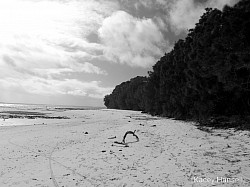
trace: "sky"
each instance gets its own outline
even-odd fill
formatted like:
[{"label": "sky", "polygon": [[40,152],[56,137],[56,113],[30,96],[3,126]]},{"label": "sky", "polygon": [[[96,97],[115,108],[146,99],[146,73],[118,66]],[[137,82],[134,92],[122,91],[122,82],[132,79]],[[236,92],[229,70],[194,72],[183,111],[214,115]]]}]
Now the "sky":
[{"label": "sky", "polygon": [[222,9],[226,5],[233,6],[239,0],[0,0],[0,102],[68,105],[87,106],[103,106],[103,100],[104,96],[111,93],[115,86],[136,76],[147,76],[147,72],[152,70],[152,66],[166,53],[170,51],[178,39],[185,37],[189,29],[193,28],[206,7]]}]

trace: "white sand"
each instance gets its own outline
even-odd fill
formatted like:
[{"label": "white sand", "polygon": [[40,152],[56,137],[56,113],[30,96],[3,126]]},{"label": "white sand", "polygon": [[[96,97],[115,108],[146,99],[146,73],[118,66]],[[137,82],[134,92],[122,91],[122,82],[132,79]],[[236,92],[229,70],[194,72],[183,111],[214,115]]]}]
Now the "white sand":
[{"label": "white sand", "polygon": [[[162,118],[158,118],[132,111],[104,110],[83,110],[81,111],[68,111],[56,112],[61,116],[68,116],[72,119],[9,119],[0,121],[0,187],[70,187],[79,186],[83,187],[96,186],[105,186],[109,187],[116,186],[150,186],[154,187],[179,186],[234,186],[245,187],[250,186],[250,132],[229,130],[213,130],[213,132],[206,132],[198,130],[193,124]],[[131,134],[127,136],[128,147],[113,142],[120,141],[127,130],[135,130],[140,139],[139,143]],[[228,181],[222,182],[220,177],[227,177]]]}]

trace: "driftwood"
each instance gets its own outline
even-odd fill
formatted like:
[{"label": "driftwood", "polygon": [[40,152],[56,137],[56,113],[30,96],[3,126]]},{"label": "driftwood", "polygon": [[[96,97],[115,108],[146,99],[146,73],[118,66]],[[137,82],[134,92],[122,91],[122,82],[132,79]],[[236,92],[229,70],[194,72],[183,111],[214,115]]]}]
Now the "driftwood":
[{"label": "driftwood", "polygon": [[111,137],[107,138],[109,139],[115,139],[117,137],[115,136]]},{"label": "driftwood", "polygon": [[136,137],[137,141],[139,141],[139,137],[135,134],[136,129],[135,131],[127,131],[124,136],[122,142],[114,141],[114,143],[119,144],[121,144],[125,146],[125,147],[129,147],[128,144],[130,142],[126,143],[125,140],[127,135],[130,134],[131,134]]},{"label": "driftwood", "polygon": [[124,136],[122,142],[123,143],[125,144],[125,140],[127,135],[130,134],[131,134],[136,137],[137,141],[139,141],[139,139],[137,135],[135,133],[136,130],[132,131],[127,131]]},{"label": "driftwood", "polygon": [[124,145],[125,147],[129,147],[127,143],[120,142],[116,141],[114,141],[114,143]]}]

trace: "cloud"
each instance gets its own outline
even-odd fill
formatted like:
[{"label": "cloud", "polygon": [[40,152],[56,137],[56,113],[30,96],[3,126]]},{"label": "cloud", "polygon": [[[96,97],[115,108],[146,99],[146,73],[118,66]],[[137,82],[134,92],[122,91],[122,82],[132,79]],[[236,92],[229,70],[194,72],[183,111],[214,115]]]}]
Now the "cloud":
[{"label": "cloud", "polygon": [[75,72],[92,73],[102,75],[108,74],[103,70],[96,66],[86,61],[92,58],[92,54],[81,52],[69,52],[64,50],[57,46],[50,46],[43,42],[32,39],[22,40],[20,39],[16,45],[11,43],[5,48],[0,52],[2,59],[0,59],[0,67],[4,68],[8,71],[14,70],[16,71],[29,73],[33,74],[37,74],[38,76],[58,74],[62,74],[68,72],[74,73]]},{"label": "cloud", "polygon": [[[122,6],[122,8],[123,8],[131,13],[134,11],[140,11],[142,9],[147,10],[147,13],[149,13],[148,10],[155,10],[153,11],[160,10],[166,10],[171,3],[172,0],[138,0],[130,1],[132,0],[118,0]],[[156,15],[159,12],[155,12]],[[133,11],[131,11],[132,9]]]},{"label": "cloud", "polygon": [[53,68],[42,69],[36,68],[35,68],[31,71],[35,73],[33,74],[43,77],[48,77],[52,78],[54,74],[55,75],[61,75],[67,73],[74,73],[78,72],[93,73],[98,74],[107,75],[107,72],[103,70],[102,70],[98,67],[88,62],[85,62],[81,64],[80,63],[76,63],[76,64],[71,63],[71,67]]},{"label": "cloud", "polygon": [[132,66],[144,67],[148,67],[154,64],[160,56],[162,56],[168,45],[169,44],[165,41],[161,32],[157,25],[153,21],[152,19],[142,19],[136,18],[127,13],[123,11],[117,11],[110,16],[105,19],[101,27],[98,31],[102,42],[105,47],[104,50],[104,56],[111,61]]},{"label": "cloud", "polygon": [[23,89],[26,92],[38,94],[61,94],[85,96],[100,96],[111,88],[105,88],[100,86],[100,82],[91,81],[88,83],[79,79],[73,79],[80,73],[84,74],[107,75],[106,71],[91,63],[96,58],[102,55],[103,47],[101,44],[90,42],[88,36],[97,31],[105,17],[110,16],[112,12],[116,10],[119,6],[115,2],[91,0],[87,1],[71,0],[62,1],[58,0],[9,0],[0,2],[0,80],[1,78],[0,87],[2,91],[9,88]]},{"label": "cloud", "polygon": [[82,96],[86,96],[96,98],[102,98],[106,95],[111,92],[113,88],[105,87],[100,86],[100,82],[98,81],[83,82],[76,79],[69,79],[61,80],[47,79],[31,76],[20,78],[4,78],[0,79],[0,86],[5,89],[8,90],[13,90],[13,88],[17,90],[22,90],[25,92],[34,94],[51,95],[61,95]]},{"label": "cloud", "polygon": [[[108,7],[96,1],[87,1],[83,3],[78,1],[70,1],[66,3],[60,3],[60,1],[37,1],[33,2],[28,0],[24,1],[20,0],[10,0],[8,1],[0,2],[0,54],[6,63],[15,63],[17,66],[32,70],[33,67],[42,69],[51,68],[56,68],[60,66],[63,68],[73,68],[72,70],[78,69],[79,67],[75,61],[84,55],[86,61],[90,60],[98,53],[103,50],[100,44],[90,43],[85,39],[91,32],[95,32],[102,22],[103,18],[108,15]],[[84,63],[80,69],[84,72],[101,74],[101,71],[97,71],[97,68],[93,68],[89,63]],[[87,70],[83,70],[85,66]]]},{"label": "cloud", "polygon": [[206,6],[214,8],[217,8],[221,10],[223,9],[225,5],[233,6],[234,5],[238,2],[240,1],[238,0],[210,0],[212,1],[208,1],[206,5]]},{"label": "cloud", "polygon": [[143,7],[151,8],[153,5],[153,1],[151,0],[138,0],[135,4],[136,9],[139,9],[140,6],[145,6]]},{"label": "cloud", "polygon": [[187,33],[188,29],[194,28],[195,24],[199,21],[200,16],[205,12],[205,8],[209,7],[214,8],[222,9],[226,4],[231,6],[235,4],[239,0],[210,0],[199,2],[200,1],[190,0],[180,0],[173,2],[173,3],[169,12],[169,16],[168,20],[172,28],[172,30],[178,34],[183,31]]}]

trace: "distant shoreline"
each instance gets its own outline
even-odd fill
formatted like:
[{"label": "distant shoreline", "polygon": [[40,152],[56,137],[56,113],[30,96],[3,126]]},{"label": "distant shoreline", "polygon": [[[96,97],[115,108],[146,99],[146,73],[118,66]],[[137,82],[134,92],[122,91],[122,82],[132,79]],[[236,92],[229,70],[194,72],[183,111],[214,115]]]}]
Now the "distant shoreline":
[{"label": "distant shoreline", "polygon": [[52,104],[40,104],[22,103],[10,103],[0,102],[0,111],[3,108],[10,108],[33,109],[39,109],[44,108],[53,109],[57,109],[74,110],[78,110],[95,109],[104,109],[107,107],[103,106],[80,106],[70,105]]},{"label": "distant shoreline", "polygon": [[53,105],[35,104],[15,103],[17,104],[11,103],[2,103],[1,101],[0,106],[0,119],[5,119],[3,120],[14,118],[25,119],[23,118],[30,119],[36,119],[40,118],[47,119],[70,119],[69,117],[65,116],[60,116],[62,115],[57,112],[69,111],[90,110],[98,110],[107,108],[105,107],[99,107],[83,106],[79,106]]}]

